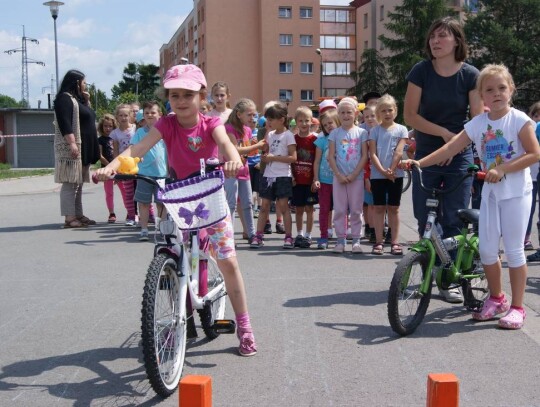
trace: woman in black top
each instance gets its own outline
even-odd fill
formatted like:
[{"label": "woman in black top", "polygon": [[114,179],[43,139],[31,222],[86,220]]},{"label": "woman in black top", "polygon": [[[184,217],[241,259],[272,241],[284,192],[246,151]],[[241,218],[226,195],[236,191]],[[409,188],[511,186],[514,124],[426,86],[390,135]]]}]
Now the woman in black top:
[{"label": "woman in black top", "polygon": [[54,101],[55,121],[55,182],[62,184],[60,193],[61,213],[65,218],[64,228],[78,228],[94,224],[96,222],[84,216],[82,204],[82,187],[84,182],[89,182],[89,171],[90,165],[95,163],[100,158],[94,112],[89,105],[85,76],[82,72],[75,70],[69,70],[64,77],[57,95]]}]

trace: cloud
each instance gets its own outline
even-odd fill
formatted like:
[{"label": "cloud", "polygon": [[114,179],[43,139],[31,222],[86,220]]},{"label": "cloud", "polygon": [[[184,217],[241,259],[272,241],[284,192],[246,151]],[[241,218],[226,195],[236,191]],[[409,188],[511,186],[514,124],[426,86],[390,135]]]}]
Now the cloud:
[{"label": "cloud", "polygon": [[62,38],[68,39],[72,39],[85,38],[93,34],[97,28],[96,24],[92,19],[80,20],[74,18],[70,18],[58,28],[58,36]]}]

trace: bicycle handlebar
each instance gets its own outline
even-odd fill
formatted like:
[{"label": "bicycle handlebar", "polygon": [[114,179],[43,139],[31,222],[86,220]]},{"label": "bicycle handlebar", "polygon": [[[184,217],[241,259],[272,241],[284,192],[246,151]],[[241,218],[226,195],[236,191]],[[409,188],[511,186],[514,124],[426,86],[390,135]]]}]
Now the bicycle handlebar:
[{"label": "bicycle handlebar", "polygon": [[467,168],[467,172],[463,175],[453,188],[449,189],[431,188],[427,188],[423,183],[422,176],[422,172],[421,168],[414,164],[410,165],[412,170],[418,173],[419,182],[421,189],[427,193],[432,194],[443,195],[451,193],[455,191],[462,184],[464,180],[470,177],[476,176],[478,180],[483,180],[485,176],[485,173],[480,171],[480,168],[476,165],[472,165]]}]

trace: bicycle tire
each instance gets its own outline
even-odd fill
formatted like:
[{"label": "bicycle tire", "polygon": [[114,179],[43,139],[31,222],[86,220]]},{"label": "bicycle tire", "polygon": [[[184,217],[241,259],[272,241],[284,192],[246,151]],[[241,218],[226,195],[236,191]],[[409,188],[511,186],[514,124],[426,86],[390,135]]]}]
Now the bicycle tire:
[{"label": "bicycle tire", "polygon": [[216,262],[212,257],[205,254],[201,254],[201,262],[204,261],[207,265],[207,281],[206,292],[210,291],[221,283],[223,287],[211,301],[205,304],[203,309],[198,310],[201,325],[206,337],[210,340],[216,339],[220,334],[213,327],[215,320],[224,318],[226,306],[226,291],[224,285],[224,280]]},{"label": "bicycle tire", "polygon": [[475,300],[484,301],[488,298],[489,294],[487,279],[485,275],[479,254],[475,254],[473,260],[474,271],[473,274],[477,274],[479,276],[472,279],[468,279],[468,283],[472,294]]},{"label": "bicycle tire", "polygon": [[424,280],[429,260],[428,254],[424,252],[411,251],[404,256],[397,266],[390,287],[388,297],[388,317],[392,330],[402,336],[406,336],[414,332],[425,316],[430,301],[432,288],[431,280],[432,278],[431,273],[429,273],[430,282],[428,292],[424,295],[418,295],[418,289]]},{"label": "bicycle tire", "polygon": [[158,254],[151,262],[148,269],[143,294],[141,324],[142,347],[144,364],[148,379],[153,389],[160,396],[165,398],[176,392],[183,370],[186,349],[187,327],[186,305],[187,287],[180,287],[181,282],[177,272],[177,261],[172,256],[165,254]]},{"label": "bicycle tire", "polygon": [[404,170],[403,184],[402,189],[402,193],[406,192],[409,188],[411,184],[412,180],[412,175],[410,170]]}]

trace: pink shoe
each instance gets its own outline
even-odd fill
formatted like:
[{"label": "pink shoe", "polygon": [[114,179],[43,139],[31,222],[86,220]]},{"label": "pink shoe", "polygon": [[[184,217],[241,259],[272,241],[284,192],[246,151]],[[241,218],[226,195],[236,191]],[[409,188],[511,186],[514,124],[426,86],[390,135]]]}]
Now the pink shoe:
[{"label": "pink shoe", "polygon": [[510,305],[504,295],[503,298],[500,302],[495,301],[490,297],[485,301],[481,312],[476,312],[472,314],[472,318],[479,321],[486,321],[492,319],[496,316],[506,312],[510,309]]},{"label": "pink shoe", "polygon": [[246,357],[252,356],[257,353],[257,349],[253,334],[251,331],[242,331],[239,327],[237,330],[237,335],[240,340],[240,345],[238,349],[240,355]]},{"label": "pink shoe", "polygon": [[498,324],[500,328],[509,329],[521,329],[523,325],[526,314],[525,310],[521,311],[515,308],[510,308],[509,312],[503,317],[499,320]]}]

